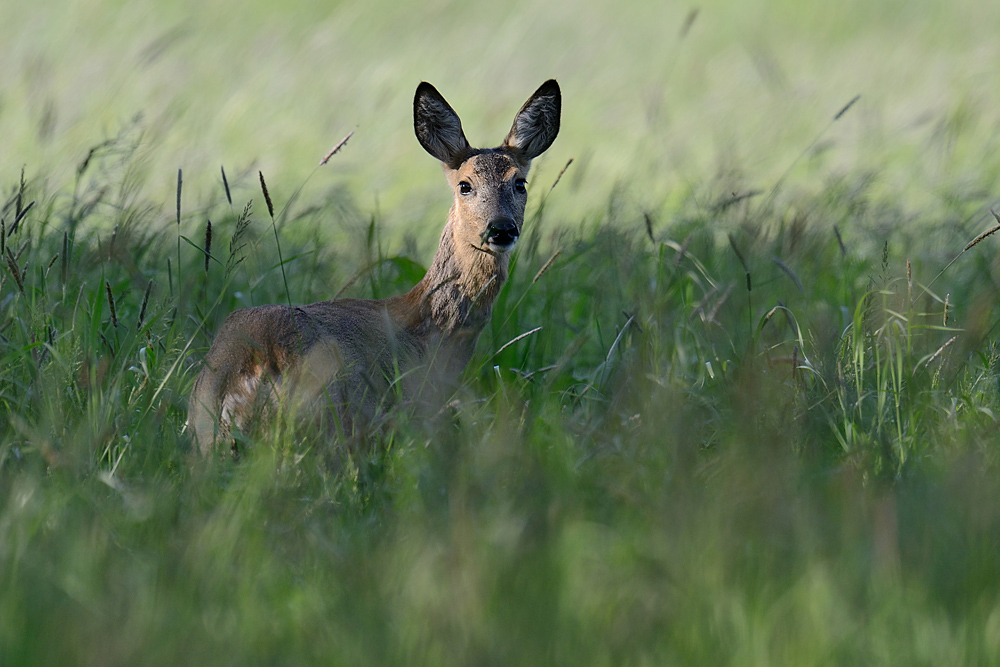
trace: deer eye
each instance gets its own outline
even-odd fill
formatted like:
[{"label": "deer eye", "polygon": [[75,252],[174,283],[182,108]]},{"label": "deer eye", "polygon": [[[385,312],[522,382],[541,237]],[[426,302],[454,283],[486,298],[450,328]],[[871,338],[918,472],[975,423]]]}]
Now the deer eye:
[{"label": "deer eye", "polygon": [[514,187],[515,191],[519,194],[525,194],[526,192],[527,181],[523,179],[517,179],[514,183]]},{"label": "deer eye", "polygon": [[458,185],[460,194],[465,195],[469,195],[472,191],[472,187],[470,183],[466,181],[460,181]]}]

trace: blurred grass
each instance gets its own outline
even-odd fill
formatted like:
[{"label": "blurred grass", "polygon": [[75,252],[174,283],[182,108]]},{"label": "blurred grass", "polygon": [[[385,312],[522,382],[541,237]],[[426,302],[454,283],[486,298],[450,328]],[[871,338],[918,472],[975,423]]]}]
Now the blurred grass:
[{"label": "blurred grass", "polygon": [[[447,199],[412,134],[409,101],[418,80],[432,80],[462,114],[472,143],[494,144],[509,125],[512,108],[546,77],[559,78],[568,104],[560,141],[536,168],[549,179],[571,156],[578,160],[566,208],[571,221],[599,207],[610,183],[621,182],[637,204],[655,205],[723,171],[750,170],[762,182],[773,183],[847,101],[862,94],[858,107],[828,133],[790,177],[795,181],[821,174],[863,170],[878,172],[886,195],[906,199],[913,211],[935,205],[939,187],[955,190],[986,169],[996,178],[996,72],[1000,54],[991,30],[1000,18],[996,4],[978,0],[901,2],[777,2],[720,0],[688,6],[651,2],[485,3],[294,3],[230,2],[123,3],[50,0],[5,7],[0,36],[4,50],[0,134],[5,140],[0,173],[14,174],[26,163],[30,173],[64,183],[90,146],[141,113],[150,143],[150,185],[164,201],[172,191],[172,171],[183,166],[201,198],[213,191],[220,161],[238,172],[256,165],[284,192],[299,187],[328,148],[353,129],[352,149],[306,184],[306,196],[345,182],[365,206],[379,200],[391,230],[427,221]],[[683,30],[691,10],[697,18]]]},{"label": "blurred grass", "polygon": [[[4,7],[0,116],[3,238],[0,300],[0,664],[995,664],[1000,657],[1000,489],[998,485],[997,236],[961,250],[994,222],[997,170],[996,6],[973,2],[706,3],[681,40],[688,7],[643,3],[401,5],[377,1],[368,5],[218,3],[49,3]],[[557,76],[566,94],[563,134],[533,174],[526,234],[449,423],[436,429],[399,413],[369,451],[346,454],[332,467],[328,445],[288,424],[261,433],[240,463],[199,461],[181,431],[190,385],[221,318],[237,307],[286,300],[275,243],[254,171],[262,169],[277,207],[284,274],[294,301],[397,294],[415,282],[444,221],[448,196],[435,167],[412,139],[409,98],[418,79],[434,81],[463,116],[472,141],[498,142],[523,97],[548,76]],[[324,171],[313,167],[330,146],[354,128],[358,133]],[[174,209],[178,166],[184,170],[180,222]],[[213,221],[212,259],[202,253],[207,219]],[[859,92],[863,98],[832,125],[833,116]],[[220,162],[233,189],[231,204],[220,185]],[[231,241],[249,199],[249,226]],[[576,159],[556,188],[548,189],[570,156]]]}]

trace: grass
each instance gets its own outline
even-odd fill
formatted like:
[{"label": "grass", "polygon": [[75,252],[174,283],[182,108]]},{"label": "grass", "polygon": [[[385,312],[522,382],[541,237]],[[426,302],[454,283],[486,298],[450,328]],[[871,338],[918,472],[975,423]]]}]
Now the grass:
[{"label": "grass", "polygon": [[[429,10],[428,31],[499,31],[498,49],[470,68],[494,83],[473,88],[403,26],[417,19],[303,7],[253,31],[266,10],[250,2],[245,13],[208,1],[186,23],[173,5],[151,5],[151,18],[123,6],[116,23],[80,30],[75,61],[55,48],[34,67],[54,72],[51,138],[39,131],[44,113],[18,120],[17,105],[0,105],[2,135],[16,138],[0,160],[2,237],[0,280],[0,664],[995,664],[1000,658],[1000,475],[996,433],[1000,407],[996,235],[978,238],[997,224],[995,91],[976,87],[996,40],[977,41],[993,5],[919,3],[829,7],[709,3],[680,38],[687,11],[637,3],[630,14],[541,15],[522,35],[513,16],[475,4]],[[201,460],[182,431],[188,394],[212,335],[228,312],[247,305],[400,294],[418,280],[444,219],[446,190],[409,135],[407,94],[420,77],[437,82],[473,128],[505,129],[518,101],[554,72],[567,92],[564,133],[533,174],[526,232],[448,423],[433,429],[400,413],[371,447],[330,466],[330,445],[283,423],[255,435],[240,462]],[[331,53],[368,69],[331,72],[329,85],[365,123],[320,173],[312,167],[353,125],[323,118],[333,91],[313,99],[316,55]],[[79,64],[105,62],[115,44],[139,52],[157,35],[164,50],[143,72],[110,69],[109,83],[66,83]],[[219,55],[238,41],[194,39],[226,18],[263,49],[248,65]],[[636,30],[627,46],[610,37],[586,52],[567,47],[607,22]],[[258,119],[239,104],[284,82],[289,94],[269,94]],[[200,94],[223,111],[198,124],[190,101]],[[8,35],[11,52],[32,63],[27,38]],[[230,62],[230,71],[187,66],[173,48],[197,62]],[[65,117],[106,114],[112,131]],[[67,20],[86,21],[82,8],[66,7]],[[875,63],[855,77],[844,63]],[[139,107],[161,110],[126,124]],[[721,46],[740,33],[740,52]],[[32,39],[54,44],[54,28]]]},{"label": "grass", "polygon": [[[281,263],[276,242],[286,229],[315,227],[331,206],[301,207],[269,226],[257,209],[219,197],[196,214],[156,226],[155,205],[129,189],[129,147],[112,144],[97,151],[86,168],[102,176],[70,196],[18,184],[3,219],[17,218],[17,199],[36,203],[5,241],[8,262],[2,285],[4,353],[0,549],[4,575],[0,637],[7,663],[66,662],[610,663],[988,663],[996,658],[999,578],[992,564],[1000,533],[996,477],[997,353],[991,337],[997,317],[987,238],[963,252],[967,240],[951,235],[958,259],[929,286],[940,252],[923,244],[908,248],[909,260],[865,237],[905,213],[871,203],[863,185],[829,185],[792,202],[727,204],[726,189],[694,195],[665,223],[636,224],[612,202],[591,229],[568,229],[546,219],[559,189],[536,201],[527,237],[470,370],[455,424],[435,432],[402,420],[378,442],[334,472],[325,464],[327,444],[277,431],[263,434],[242,463],[199,461],[182,432],[187,394],[210,336],[225,313],[244,304],[284,301],[286,289],[308,301],[345,282],[348,294],[390,295],[413,283],[420,266],[382,251],[377,218],[350,244],[333,248],[285,236]],[[785,213],[793,207],[813,218],[847,220],[836,233]],[[213,219],[216,252],[205,265],[203,217]],[[341,210],[348,224],[363,224],[363,214]]]}]

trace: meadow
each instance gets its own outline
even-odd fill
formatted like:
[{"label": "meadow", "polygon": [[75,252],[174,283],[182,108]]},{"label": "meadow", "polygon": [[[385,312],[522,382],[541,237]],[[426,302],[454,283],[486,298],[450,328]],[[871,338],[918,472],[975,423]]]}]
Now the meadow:
[{"label": "meadow", "polygon": [[[652,2],[485,3],[264,3],[47,0],[0,9],[0,561],[0,665],[66,664],[789,665],[987,665],[1000,663],[1000,352],[998,348],[1000,209],[1000,6],[982,0],[851,2],[716,0],[691,6]],[[564,94],[562,134],[532,169],[525,227],[508,281],[445,419],[430,425],[400,409],[365,450],[347,451],[288,421],[243,438],[241,459],[198,457],[184,428],[189,391],[214,333],[230,311],[249,305],[397,295],[418,281],[431,257],[450,202],[439,168],[413,138],[411,99],[419,80],[433,82],[459,112],[472,144],[498,144],[520,102],[546,78],[558,78]],[[353,131],[324,167],[323,154]]]}]

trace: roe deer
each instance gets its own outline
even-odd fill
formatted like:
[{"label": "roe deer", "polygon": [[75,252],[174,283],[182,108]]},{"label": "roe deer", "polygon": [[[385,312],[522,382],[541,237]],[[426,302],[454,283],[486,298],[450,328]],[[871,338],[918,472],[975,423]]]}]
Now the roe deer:
[{"label": "roe deer", "polygon": [[489,319],[496,296],[507,276],[510,253],[521,233],[527,197],[526,180],[531,161],[549,147],[556,138],[560,125],[561,93],[555,79],[542,84],[518,112],[504,141],[498,148],[473,149],[466,139],[458,115],[431,84],[420,83],[414,97],[414,126],[417,139],[427,152],[441,161],[455,197],[435,255],[425,276],[408,293],[382,300],[338,299],[297,307],[267,305],[238,310],[228,316],[215,338],[189,399],[188,425],[203,454],[209,454],[217,442],[228,440],[232,428],[246,429],[254,417],[284,404],[316,415],[331,414],[345,434],[362,433],[393,393],[405,400],[433,403],[448,396],[471,357],[480,332]]}]

